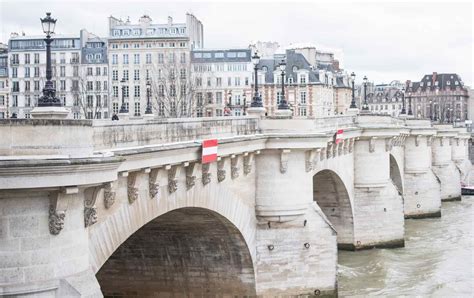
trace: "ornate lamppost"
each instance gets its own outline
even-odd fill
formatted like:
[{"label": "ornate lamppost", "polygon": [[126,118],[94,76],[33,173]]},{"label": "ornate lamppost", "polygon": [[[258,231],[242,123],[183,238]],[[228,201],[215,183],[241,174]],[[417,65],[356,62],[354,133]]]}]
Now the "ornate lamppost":
[{"label": "ornate lamppost", "polygon": [[147,96],[147,105],[145,113],[147,115],[153,114],[151,104],[150,98],[151,96],[151,84],[150,80],[147,80],[146,84]]},{"label": "ornate lamppost", "polygon": [[350,106],[351,110],[353,107],[354,109],[357,108],[355,101],[355,78],[356,76],[354,72],[351,73],[352,83],[352,98]]},{"label": "ornate lamppost", "polygon": [[412,108],[411,93],[412,92],[408,92],[409,105],[408,106],[408,115],[413,115]]},{"label": "ornate lamppost", "polygon": [[406,114],[405,98],[404,93],[405,95],[405,87],[402,87],[401,91],[402,101],[402,107],[401,114]]},{"label": "ornate lamppost", "polygon": [[51,55],[51,44],[53,40],[50,35],[54,34],[55,25],[57,20],[52,18],[50,12],[47,12],[45,18],[40,19],[43,27],[43,31],[46,35],[46,38],[44,40],[46,44],[46,81],[45,86],[43,89],[43,94],[38,100],[38,107],[61,107],[62,105],[60,99],[56,97],[56,91],[51,80],[52,78]]},{"label": "ornate lamppost", "polygon": [[364,93],[364,103],[362,109],[362,110],[366,111],[370,110],[369,109],[367,101],[367,84],[368,80],[366,76],[365,75],[363,79]]},{"label": "ornate lamppost", "polygon": [[261,98],[258,91],[258,64],[260,60],[260,58],[256,52],[255,52],[253,56],[252,57],[252,62],[254,66],[254,79],[255,89],[253,99],[252,97],[251,107],[263,107],[262,99]]},{"label": "ornate lamppost", "polygon": [[289,108],[288,104],[285,98],[285,94],[284,89],[285,85],[284,84],[285,74],[286,64],[283,60],[279,65],[279,67],[281,71],[281,97],[280,102],[278,106],[278,110],[288,110]]},{"label": "ornate lamppost", "polygon": [[127,82],[124,77],[121,81],[122,87],[122,103],[121,108],[119,112],[121,114],[128,114],[129,110],[127,108],[125,104],[125,83]]}]

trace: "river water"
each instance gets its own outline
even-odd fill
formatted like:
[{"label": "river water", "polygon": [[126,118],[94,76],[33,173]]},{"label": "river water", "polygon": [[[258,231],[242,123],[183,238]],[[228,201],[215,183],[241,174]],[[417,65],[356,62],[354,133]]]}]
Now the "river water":
[{"label": "river water", "polygon": [[411,219],[405,221],[405,247],[397,249],[376,249],[354,252],[340,251],[338,274],[339,293],[340,297],[359,296],[414,296],[447,297],[474,297],[474,206],[474,197],[463,197],[463,201],[442,203],[442,217],[434,219]]}]

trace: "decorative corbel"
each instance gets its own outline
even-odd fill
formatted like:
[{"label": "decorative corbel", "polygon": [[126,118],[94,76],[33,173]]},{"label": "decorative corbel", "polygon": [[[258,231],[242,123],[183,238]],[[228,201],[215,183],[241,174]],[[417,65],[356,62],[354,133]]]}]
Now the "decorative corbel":
[{"label": "decorative corbel", "polygon": [[332,150],[332,155],[334,158],[337,157],[338,148],[339,144],[333,143]]},{"label": "decorative corbel", "polygon": [[375,143],[376,137],[371,137],[369,140],[369,152],[371,153],[375,152]]},{"label": "decorative corbel", "polygon": [[130,205],[138,199],[139,191],[137,186],[136,185],[138,172],[136,171],[137,172],[132,172],[128,173],[127,178],[127,194]]},{"label": "decorative corbel", "polygon": [[288,165],[289,153],[292,151],[288,149],[283,149],[282,151],[281,149],[280,160],[280,172],[283,174],[287,172],[288,168]]},{"label": "decorative corbel", "polygon": [[324,160],[326,156],[326,152],[327,148],[325,147],[326,148],[321,148],[320,157],[320,161],[323,161]]},{"label": "decorative corbel", "polygon": [[244,174],[247,175],[251,173],[252,165],[254,157],[254,155],[247,152],[244,155],[244,162],[243,160],[244,166]]},{"label": "decorative corbel", "polygon": [[305,164],[306,172],[309,172],[313,170],[314,169],[314,165],[316,158],[317,151],[315,150],[308,150],[306,153],[306,157]]},{"label": "decorative corbel", "polygon": [[158,178],[160,168],[154,168],[150,170],[149,175],[149,195],[151,199],[154,199],[159,197],[159,192],[160,186]]},{"label": "decorative corbel", "polygon": [[239,176],[238,158],[238,156],[234,155],[232,155],[231,158],[231,178],[234,179],[238,178]]},{"label": "decorative corbel", "polygon": [[190,163],[186,162],[184,165],[186,169],[186,186],[187,190],[189,190],[193,187],[195,186],[195,182],[196,178],[195,171],[196,167],[194,162]]},{"label": "decorative corbel", "polygon": [[456,146],[459,146],[460,144],[460,139],[458,138],[456,138]]},{"label": "decorative corbel", "polygon": [[415,138],[415,146],[418,147],[420,142],[421,135],[416,135]]},{"label": "decorative corbel", "polygon": [[104,205],[106,209],[108,209],[114,204],[115,200],[116,193],[113,190],[113,183],[111,182],[109,182],[104,184]]},{"label": "decorative corbel", "polygon": [[444,137],[440,137],[439,140],[440,138],[440,146],[443,147],[444,145]]},{"label": "decorative corbel", "polygon": [[171,194],[177,191],[178,187],[178,183],[177,178],[179,176],[179,172],[180,168],[179,165],[173,165],[175,166],[169,165],[168,164],[165,168],[168,172],[168,192]]},{"label": "decorative corbel", "polygon": [[327,145],[326,152],[326,158],[329,159],[332,157],[332,153],[333,151],[332,149],[333,145],[334,144],[330,143]]},{"label": "decorative corbel", "polygon": [[70,195],[78,193],[78,187],[67,187],[59,190],[55,192],[50,194],[49,224],[49,230],[52,235],[58,235],[63,228],[64,224],[65,217],[69,202]]},{"label": "decorative corbel", "polygon": [[224,158],[219,157],[217,163],[217,176],[218,182],[221,182],[225,180],[226,176],[226,168],[225,170],[226,159]]},{"label": "decorative corbel", "polygon": [[342,139],[338,145],[338,156],[340,156],[344,153],[343,152],[345,146],[346,140],[344,139]]},{"label": "decorative corbel", "polygon": [[393,146],[392,138],[386,138],[385,141],[385,148],[386,152],[390,151],[392,150]]},{"label": "decorative corbel", "polygon": [[84,224],[86,228],[96,223],[97,221],[97,211],[96,202],[100,192],[104,185],[100,185],[92,188],[85,191],[84,192],[85,197],[84,202]]},{"label": "decorative corbel", "polygon": [[427,139],[427,146],[431,146],[432,144],[432,142],[433,136],[428,136]]},{"label": "decorative corbel", "polygon": [[207,164],[202,164],[202,181],[203,185],[206,185],[211,182],[210,164],[211,163],[205,163]]}]

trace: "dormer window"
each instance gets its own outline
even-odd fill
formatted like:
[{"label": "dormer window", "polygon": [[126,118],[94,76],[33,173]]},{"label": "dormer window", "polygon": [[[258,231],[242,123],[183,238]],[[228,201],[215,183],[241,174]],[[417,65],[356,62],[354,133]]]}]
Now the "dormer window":
[{"label": "dormer window", "polygon": [[123,48],[129,48],[129,44],[128,43],[124,43],[126,44],[123,44]]},{"label": "dormer window", "polygon": [[180,32],[181,34],[185,34],[185,28],[180,28]]},{"label": "dormer window", "polygon": [[268,70],[267,66],[263,66],[262,69],[262,71],[267,72]]},{"label": "dormer window", "polygon": [[451,85],[451,81],[447,81],[447,84],[448,86]]},{"label": "dormer window", "polygon": [[458,81],[455,81],[455,84],[456,86],[460,84],[459,83]]},{"label": "dormer window", "polygon": [[141,33],[141,29],[134,29],[133,32],[134,35],[140,35]]},{"label": "dormer window", "polygon": [[148,30],[147,28],[147,35],[153,35],[155,31],[153,28],[149,28]]},{"label": "dormer window", "polygon": [[288,80],[288,84],[293,84],[293,77],[289,77]]},{"label": "dormer window", "polygon": [[423,87],[424,85],[424,83],[422,82],[420,82],[420,86]]},{"label": "dormer window", "polygon": [[300,84],[306,84],[306,75],[301,75],[300,78]]},{"label": "dormer window", "polygon": [[431,82],[427,82],[427,86],[431,86]]},{"label": "dormer window", "polygon": [[139,43],[134,43],[134,48],[139,48]]},{"label": "dormer window", "polygon": [[123,30],[123,35],[125,36],[129,36],[130,34],[130,30],[126,29],[128,30]]},{"label": "dormer window", "polygon": [[113,35],[115,36],[119,36],[120,34],[120,30],[113,30]]}]

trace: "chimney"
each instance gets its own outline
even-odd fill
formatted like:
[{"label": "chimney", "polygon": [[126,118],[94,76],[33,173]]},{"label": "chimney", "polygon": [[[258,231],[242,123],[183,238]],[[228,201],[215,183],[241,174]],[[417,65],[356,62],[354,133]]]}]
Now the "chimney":
[{"label": "chimney", "polygon": [[437,78],[437,72],[433,72],[432,79],[432,86],[436,85],[435,84],[435,82]]},{"label": "chimney", "polygon": [[168,25],[171,26],[173,22],[173,18],[170,16],[168,16]]},{"label": "chimney", "polygon": [[332,63],[333,66],[336,71],[339,71],[340,70],[339,61],[336,59],[334,59]]}]

